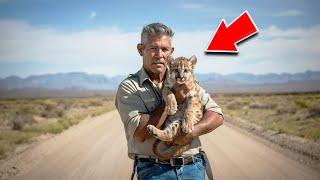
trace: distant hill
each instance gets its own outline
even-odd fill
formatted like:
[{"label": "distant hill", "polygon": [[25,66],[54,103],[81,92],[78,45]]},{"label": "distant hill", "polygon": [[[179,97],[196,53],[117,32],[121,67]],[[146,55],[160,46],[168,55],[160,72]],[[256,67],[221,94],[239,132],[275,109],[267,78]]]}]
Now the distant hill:
[{"label": "distant hill", "polygon": [[320,91],[320,71],[308,71],[301,73],[297,73],[291,74],[287,73],[277,74],[273,73],[260,75],[256,75],[247,73],[237,73],[225,75],[220,75],[215,73],[205,74],[200,74],[196,75],[200,83],[207,91],[214,92],[271,92],[299,92],[316,91]]},{"label": "distant hill", "polygon": [[310,80],[320,80],[320,71],[305,71],[307,72],[299,73],[293,73],[295,74],[285,73],[277,74],[273,73],[258,75],[256,75],[248,73],[236,73],[225,75],[221,75],[216,73],[200,74],[196,74],[197,78],[200,82],[203,81],[228,81],[228,83],[232,82],[236,83],[245,84],[269,84],[276,83],[274,84],[293,82],[303,81]]},{"label": "distant hill", "polygon": [[[217,73],[197,74],[195,75],[201,86],[203,86],[208,92],[287,92],[320,91],[320,71],[308,71],[301,73],[296,73],[292,74],[288,73],[277,74],[271,73],[269,74],[257,75],[246,73],[238,73],[223,75]],[[7,92],[19,92],[19,94],[25,94],[22,92],[27,92],[31,94],[32,91],[38,92],[42,91],[55,92],[60,92],[63,90],[70,92],[74,91],[83,92],[94,91],[103,92],[101,91],[114,92],[121,81],[126,77],[126,75],[109,77],[99,74],[89,74],[82,72],[71,72],[69,73],[46,74],[42,75],[33,75],[26,78],[21,78],[17,76],[11,76],[4,78],[0,78],[0,96],[4,96],[4,94],[11,94]]]},{"label": "distant hill", "polygon": [[116,89],[117,85],[123,80],[125,76],[115,76],[110,78],[100,74],[89,74],[82,72],[71,72],[69,73],[46,74],[44,75],[33,75],[23,79],[17,76],[10,76],[6,78],[0,80],[0,89],[7,90],[31,88],[40,88],[57,90],[68,89],[72,88],[94,90],[111,90]]}]

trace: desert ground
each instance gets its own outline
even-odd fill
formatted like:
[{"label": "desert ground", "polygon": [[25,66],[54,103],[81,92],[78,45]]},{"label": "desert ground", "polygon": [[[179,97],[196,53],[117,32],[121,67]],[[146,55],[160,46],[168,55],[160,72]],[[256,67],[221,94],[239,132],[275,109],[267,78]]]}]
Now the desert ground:
[{"label": "desert ground", "polygon": [[[112,111],[102,115],[88,118],[58,135],[52,136],[43,141],[40,141],[12,158],[1,165],[2,170],[15,171],[17,176],[13,177],[8,177],[2,176],[2,180],[7,178],[14,179],[32,180],[49,179],[129,179],[132,169],[132,162],[127,156],[127,149],[123,126],[117,111]],[[211,163],[213,172],[216,179],[292,179],[320,179],[320,173],[317,171],[289,158],[285,155],[275,150],[272,146],[256,137],[235,128],[226,123],[211,133],[201,137],[204,149],[207,153]]]}]

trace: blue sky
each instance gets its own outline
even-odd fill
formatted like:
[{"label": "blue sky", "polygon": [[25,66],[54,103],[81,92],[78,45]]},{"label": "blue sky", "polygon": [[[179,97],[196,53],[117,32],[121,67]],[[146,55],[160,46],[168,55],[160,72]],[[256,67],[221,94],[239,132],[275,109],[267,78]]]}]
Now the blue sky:
[{"label": "blue sky", "polygon": [[[110,76],[127,74],[137,71],[141,65],[142,61],[136,50],[136,45],[139,41],[140,32],[143,26],[152,22],[162,22],[170,26],[175,32],[174,43],[176,50],[173,56],[189,56],[194,55],[198,56],[197,72],[201,73],[214,72],[225,74],[240,72],[245,72],[257,74],[287,72],[291,73],[309,70],[320,70],[320,14],[318,9],[320,5],[318,1],[289,0],[249,1],[216,1],[202,0],[198,1],[178,0],[147,1],[143,0],[133,1],[109,1],[89,0],[85,1],[61,0],[0,0],[0,77],[15,75],[26,77],[33,74],[41,74],[78,71],[97,74],[103,74]],[[204,51],[222,18],[229,24],[245,10],[248,10],[260,31],[258,35],[243,43],[239,47],[240,52],[238,56],[223,56],[205,55]]]}]

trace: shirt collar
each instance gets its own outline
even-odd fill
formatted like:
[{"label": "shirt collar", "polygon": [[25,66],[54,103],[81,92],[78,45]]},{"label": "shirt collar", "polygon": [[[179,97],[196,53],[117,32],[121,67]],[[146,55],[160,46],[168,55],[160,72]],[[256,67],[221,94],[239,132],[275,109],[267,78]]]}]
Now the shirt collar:
[{"label": "shirt collar", "polygon": [[144,82],[144,81],[149,80],[151,83],[151,80],[149,76],[143,67],[142,67],[139,72],[139,82],[140,86],[142,86]]},{"label": "shirt collar", "polygon": [[[152,82],[149,76],[145,70],[144,67],[141,67],[140,71],[139,72],[139,85],[142,86],[145,81],[148,80],[151,82]],[[165,70],[168,71],[168,69]],[[165,76],[164,79],[166,76],[165,74]]]}]

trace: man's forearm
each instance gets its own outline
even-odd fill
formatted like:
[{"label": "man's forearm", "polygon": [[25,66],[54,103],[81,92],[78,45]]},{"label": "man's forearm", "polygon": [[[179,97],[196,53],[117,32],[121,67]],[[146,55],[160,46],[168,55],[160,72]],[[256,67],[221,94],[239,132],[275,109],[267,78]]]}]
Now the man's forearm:
[{"label": "man's forearm", "polygon": [[195,125],[193,131],[190,133],[186,133],[188,134],[183,133],[177,136],[174,140],[173,144],[180,145],[185,145],[191,143],[194,139],[195,138],[201,135],[208,133],[212,131],[218,127],[223,124],[223,119],[222,115],[212,111],[206,111],[204,114],[202,119],[196,124]]},{"label": "man's forearm", "polygon": [[212,131],[221,125],[222,125],[224,120],[222,116],[218,113],[209,110],[205,112],[201,120],[196,124],[195,123],[194,129],[192,132],[193,137],[197,137],[208,133]]},{"label": "man's forearm", "polygon": [[133,136],[134,140],[141,142],[145,141],[147,139],[151,136],[148,131],[146,127],[148,126],[146,125],[153,125],[158,128],[160,128],[164,122],[166,118],[166,114],[162,112],[164,112],[164,105],[161,105],[158,109],[151,113],[148,118],[141,118],[140,121],[139,125],[136,130]]}]

